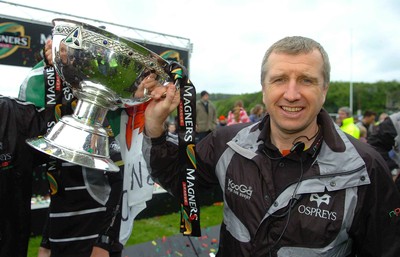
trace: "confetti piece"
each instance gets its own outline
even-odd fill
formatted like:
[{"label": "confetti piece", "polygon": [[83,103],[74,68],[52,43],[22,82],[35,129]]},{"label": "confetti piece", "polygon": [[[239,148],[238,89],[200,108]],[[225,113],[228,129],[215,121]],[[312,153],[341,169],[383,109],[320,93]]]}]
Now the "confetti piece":
[{"label": "confetti piece", "polygon": [[156,241],[153,240],[152,243],[155,247],[157,245]]},{"label": "confetti piece", "polygon": [[174,252],[179,256],[183,256],[183,254],[177,251]]}]

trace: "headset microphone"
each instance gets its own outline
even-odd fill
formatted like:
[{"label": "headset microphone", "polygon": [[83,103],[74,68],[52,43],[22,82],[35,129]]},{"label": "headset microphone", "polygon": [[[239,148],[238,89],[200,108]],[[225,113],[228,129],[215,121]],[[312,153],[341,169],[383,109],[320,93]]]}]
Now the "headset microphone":
[{"label": "headset microphone", "polygon": [[[296,152],[300,157],[301,155],[301,154],[305,147],[305,143],[301,141],[299,141],[294,144],[290,150],[290,153]],[[272,160],[278,160],[284,158],[285,158],[285,156],[277,157],[273,157],[269,156],[265,150],[266,149],[262,149],[262,150],[267,157]]]},{"label": "headset microphone", "polygon": [[301,141],[297,142],[296,142],[290,150],[291,153],[295,152],[300,155],[302,151],[303,151],[305,147],[305,143]]}]

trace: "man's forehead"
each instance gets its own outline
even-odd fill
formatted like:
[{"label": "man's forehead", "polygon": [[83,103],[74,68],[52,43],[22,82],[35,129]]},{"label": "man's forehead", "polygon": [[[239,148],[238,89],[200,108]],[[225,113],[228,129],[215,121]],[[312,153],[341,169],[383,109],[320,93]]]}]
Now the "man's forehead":
[{"label": "man's forehead", "polygon": [[266,64],[267,72],[268,74],[273,70],[278,73],[280,71],[284,72],[291,68],[296,69],[300,68],[305,72],[313,73],[316,69],[320,69],[321,73],[323,70],[323,60],[321,55],[317,49],[315,51],[307,53],[292,54],[288,54],[279,52],[275,53],[271,53]]},{"label": "man's forehead", "polygon": [[295,58],[299,57],[312,56],[317,59],[321,59],[322,61],[322,55],[318,49],[314,49],[310,51],[304,51],[292,52],[276,50],[272,52],[271,53],[268,59],[275,58]]}]

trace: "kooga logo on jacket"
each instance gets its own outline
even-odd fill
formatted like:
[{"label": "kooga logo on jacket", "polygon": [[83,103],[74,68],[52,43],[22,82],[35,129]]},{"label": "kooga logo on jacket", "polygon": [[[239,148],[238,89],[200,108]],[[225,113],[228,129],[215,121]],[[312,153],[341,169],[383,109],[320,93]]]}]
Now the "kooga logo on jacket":
[{"label": "kooga logo on jacket", "polygon": [[247,200],[251,198],[253,192],[252,188],[242,184],[241,185],[237,184],[234,183],[232,179],[229,179],[228,182],[227,190]]}]

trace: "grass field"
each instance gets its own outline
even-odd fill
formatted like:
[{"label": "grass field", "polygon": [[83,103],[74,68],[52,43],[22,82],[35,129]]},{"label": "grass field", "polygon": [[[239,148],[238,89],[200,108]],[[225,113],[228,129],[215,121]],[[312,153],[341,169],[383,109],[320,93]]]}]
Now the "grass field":
[{"label": "grass field", "polygon": [[[127,242],[126,246],[128,246],[141,243],[146,242],[166,236],[166,237],[178,234],[180,234],[179,229],[180,213],[174,213],[167,215],[159,216],[151,218],[135,220],[133,230],[131,236]],[[223,207],[221,203],[216,203],[211,206],[205,206],[201,207],[201,227],[205,228],[221,224],[222,218],[222,209]],[[37,257],[37,254],[40,242],[40,237],[31,237],[29,244],[28,257]]]}]

